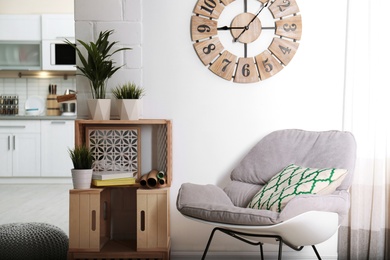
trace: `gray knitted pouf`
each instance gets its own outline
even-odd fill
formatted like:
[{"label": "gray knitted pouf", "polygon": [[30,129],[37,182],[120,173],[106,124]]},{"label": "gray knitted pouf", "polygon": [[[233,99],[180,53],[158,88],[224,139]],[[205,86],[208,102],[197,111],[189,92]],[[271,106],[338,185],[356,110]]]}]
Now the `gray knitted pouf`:
[{"label": "gray knitted pouf", "polygon": [[0,225],[0,259],[9,260],[67,260],[68,242],[68,238],[64,231],[57,227],[56,226],[44,223],[13,223]]}]

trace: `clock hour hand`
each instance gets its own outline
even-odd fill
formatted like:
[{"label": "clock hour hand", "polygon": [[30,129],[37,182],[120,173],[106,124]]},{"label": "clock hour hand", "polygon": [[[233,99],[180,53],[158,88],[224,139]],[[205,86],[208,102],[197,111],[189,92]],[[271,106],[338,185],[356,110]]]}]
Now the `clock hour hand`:
[{"label": "clock hour hand", "polygon": [[243,26],[244,27],[232,27],[225,26],[221,27],[218,27],[217,30],[224,30],[239,29],[243,29],[247,28]]}]

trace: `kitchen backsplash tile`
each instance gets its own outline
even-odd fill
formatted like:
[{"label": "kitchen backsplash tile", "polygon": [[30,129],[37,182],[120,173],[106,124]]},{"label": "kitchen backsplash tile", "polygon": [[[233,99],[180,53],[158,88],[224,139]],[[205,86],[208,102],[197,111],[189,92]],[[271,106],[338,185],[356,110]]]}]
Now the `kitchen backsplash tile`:
[{"label": "kitchen backsplash tile", "polygon": [[25,108],[24,110],[25,103],[29,97],[34,96],[40,96],[45,102],[48,94],[49,94],[48,89],[49,84],[57,85],[57,95],[63,95],[66,89],[76,90],[76,79],[73,77],[69,77],[68,79],[58,78],[45,78],[41,79],[31,78],[0,78],[0,95],[8,94],[15,95],[19,95],[19,115],[25,114]]}]

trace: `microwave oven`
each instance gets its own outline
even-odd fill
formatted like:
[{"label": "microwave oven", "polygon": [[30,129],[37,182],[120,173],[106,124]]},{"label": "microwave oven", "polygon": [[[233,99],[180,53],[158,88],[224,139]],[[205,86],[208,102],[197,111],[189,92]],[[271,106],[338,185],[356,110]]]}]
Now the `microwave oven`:
[{"label": "microwave oven", "polygon": [[76,71],[76,50],[71,46],[67,45],[64,41],[65,39],[61,40],[57,39],[58,40],[46,40],[42,41],[42,70],[53,70],[72,71]]}]

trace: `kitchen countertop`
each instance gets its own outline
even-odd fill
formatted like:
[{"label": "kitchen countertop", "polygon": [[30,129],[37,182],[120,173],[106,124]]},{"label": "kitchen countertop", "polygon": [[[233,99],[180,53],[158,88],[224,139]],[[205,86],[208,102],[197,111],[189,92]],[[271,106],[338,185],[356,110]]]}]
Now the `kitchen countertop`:
[{"label": "kitchen countertop", "polygon": [[3,115],[5,116],[0,116],[0,120],[73,120],[77,119],[77,115],[71,116],[48,116],[44,115],[40,116],[22,115]]}]

